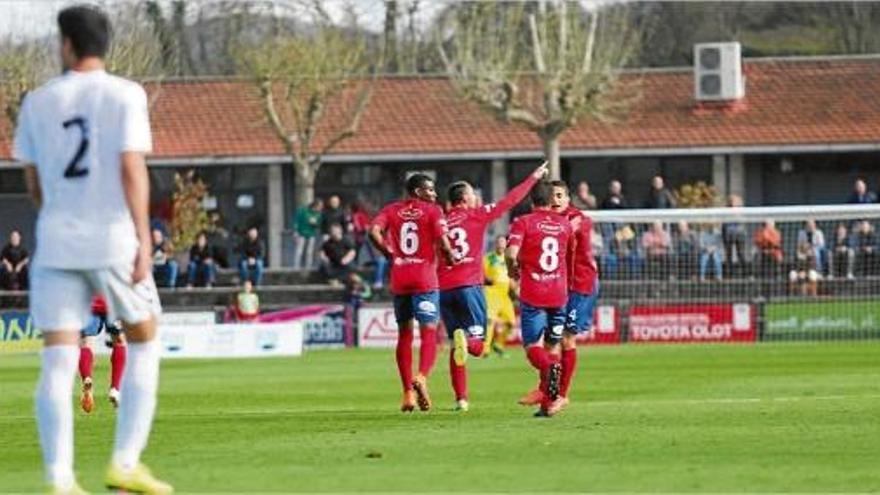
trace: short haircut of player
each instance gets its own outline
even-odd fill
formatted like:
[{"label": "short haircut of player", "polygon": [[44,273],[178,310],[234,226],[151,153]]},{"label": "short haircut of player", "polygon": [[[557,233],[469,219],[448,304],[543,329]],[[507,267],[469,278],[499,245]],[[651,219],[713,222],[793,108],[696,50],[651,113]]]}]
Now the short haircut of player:
[{"label": "short haircut of player", "polygon": [[417,190],[424,187],[433,180],[427,175],[418,173],[409,177],[406,182],[406,190],[409,195],[414,196]]},{"label": "short haircut of player", "polygon": [[465,192],[469,186],[469,183],[465,181],[458,181],[453,183],[448,187],[447,192],[447,197],[450,203],[454,204],[453,205],[461,203],[464,201],[464,196]]},{"label": "short haircut of player", "polygon": [[569,194],[569,188],[566,182],[562,180],[554,180],[550,182],[553,187],[559,188],[563,189],[566,193],[567,194]]},{"label": "short haircut of player", "polygon": [[102,10],[94,6],[84,5],[77,5],[63,9],[58,15],[58,23],[62,37],[70,40],[75,55],[79,58],[92,56],[104,58],[108,50],[111,34],[111,28],[109,20]]},{"label": "short haircut of player", "polygon": [[551,182],[547,181],[540,181],[531,189],[530,198],[535,207],[546,207],[551,204],[552,192],[553,186]]}]

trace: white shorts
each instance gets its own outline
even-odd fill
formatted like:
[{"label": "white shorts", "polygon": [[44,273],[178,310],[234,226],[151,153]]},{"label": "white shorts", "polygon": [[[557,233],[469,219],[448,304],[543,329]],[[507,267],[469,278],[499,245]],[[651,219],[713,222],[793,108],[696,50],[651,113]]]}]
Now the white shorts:
[{"label": "white shorts", "polygon": [[59,331],[79,331],[87,326],[91,313],[91,303],[94,295],[101,294],[106,298],[110,321],[117,320],[132,324],[141,322],[153,317],[158,318],[161,313],[161,305],[155,283],[151,275],[136,285],[132,284],[131,272],[133,267],[129,264],[123,266],[86,270],[72,270],[38,266],[33,267],[30,277],[30,310],[34,326],[44,332]]}]

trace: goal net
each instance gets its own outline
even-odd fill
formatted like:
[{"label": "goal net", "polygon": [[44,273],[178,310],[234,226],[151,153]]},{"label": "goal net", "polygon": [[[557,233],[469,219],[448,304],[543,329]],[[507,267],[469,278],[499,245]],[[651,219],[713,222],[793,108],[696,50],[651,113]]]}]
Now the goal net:
[{"label": "goal net", "polygon": [[823,206],[751,207],[660,210],[609,210],[584,212],[594,220],[593,247],[601,273],[601,301],[595,324],[600,336],[603,328],[616,330],[621,341],[731,341],[880,338],[880,205],[835,205]]}]

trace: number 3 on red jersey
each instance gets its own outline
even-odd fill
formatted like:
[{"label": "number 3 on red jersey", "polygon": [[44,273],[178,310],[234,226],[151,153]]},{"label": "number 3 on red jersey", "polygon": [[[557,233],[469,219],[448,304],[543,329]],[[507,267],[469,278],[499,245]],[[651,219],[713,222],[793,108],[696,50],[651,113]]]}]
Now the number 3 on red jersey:
[{"label": "number 3 on red jersey", "polygon": [[456,259],[463,259],[471,251],[467,239],[467,231],[460,227],[452,229],[449,233],[449,237],[452,243],[452,247],[453,253]]}]

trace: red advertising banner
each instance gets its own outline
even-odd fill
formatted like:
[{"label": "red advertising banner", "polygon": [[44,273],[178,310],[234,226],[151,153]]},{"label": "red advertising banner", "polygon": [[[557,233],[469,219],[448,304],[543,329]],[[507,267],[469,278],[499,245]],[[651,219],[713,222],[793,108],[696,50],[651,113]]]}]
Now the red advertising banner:
[{"label": "red advertising banner", "polygon": [[634,306],[629,309],[629,341],[634,342],[754,342],[757,336],[755,310],[751,304],[693,304],[689,305],[645,306]]}]

